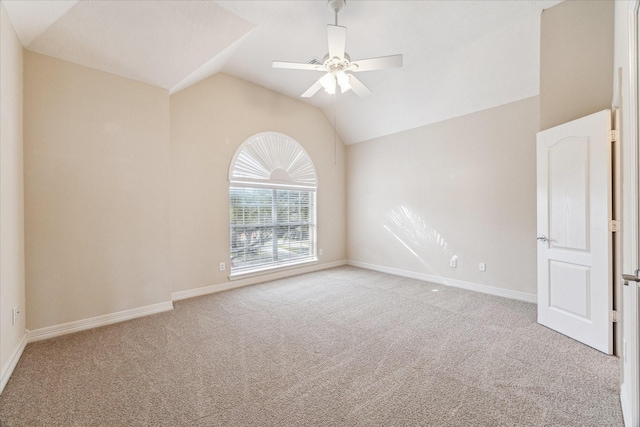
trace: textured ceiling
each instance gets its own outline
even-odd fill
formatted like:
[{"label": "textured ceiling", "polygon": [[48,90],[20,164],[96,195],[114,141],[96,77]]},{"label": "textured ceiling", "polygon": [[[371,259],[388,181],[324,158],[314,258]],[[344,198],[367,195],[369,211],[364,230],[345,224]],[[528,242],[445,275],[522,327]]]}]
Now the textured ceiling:
[{"label": "textured ceiling", "polygon": [[[30,50],[151,84],[175,92],[215,73],[221,71],[297,98],[322,74],[312,71],[271,69],[272,60],[307,62],[314,57],[322,58],[327,50],[326,25],[334,22],[325,0],[251,1],[159,1],[151,0],[51,1],[1,0],[23,45]],[[339,24],[347,27],[347,51],[353,60],[399,53],[404,55],[404,68],[358,73],[358,78],[374,92],[366,98],[359,98],[350,92],[333,97],[322,92],[305,101],[322,108],[331,121],[337,108],[336,128],[345,143],[353,143],[417,127],[536,95],[539,90],[539,22],[542,9],[555,5],[560,1],[413,1],[349,0],[339,16]]]}]

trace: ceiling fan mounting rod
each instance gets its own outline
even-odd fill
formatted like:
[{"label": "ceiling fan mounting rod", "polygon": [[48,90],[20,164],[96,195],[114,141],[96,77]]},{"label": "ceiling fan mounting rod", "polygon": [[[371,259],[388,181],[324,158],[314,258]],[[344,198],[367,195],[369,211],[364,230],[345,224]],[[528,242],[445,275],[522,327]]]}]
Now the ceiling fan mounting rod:
[{"label": "ceiling fan mounting rod", "polygon": [[336,27],[338,24],[338,14],[343,7],[345,6],[346,2],[346,0],[328,0],[328,8],[334,12],[335,22]]}]

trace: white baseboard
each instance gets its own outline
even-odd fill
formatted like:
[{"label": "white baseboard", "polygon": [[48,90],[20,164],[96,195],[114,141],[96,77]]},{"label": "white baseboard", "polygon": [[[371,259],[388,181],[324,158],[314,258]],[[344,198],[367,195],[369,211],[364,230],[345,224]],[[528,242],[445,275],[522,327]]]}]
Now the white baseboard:
[{"label": "white baseboard", "polygon": [[169,301],[155,304],[103,315],[90,318],[33,330],[28,332],[28,342],[33,342],[72,333],[112,324],[145,316],[171,310],[173,309],[173,305],[172,301]]},{"label": "white baseboard", "polygon": [[317,264],[305,267],[280,271],[272,273],[235,280],[230,282],[212,285],[186,290],[174,292],[171,295],[173,301],[181,300],[228,290],[256,284],[311,272],[342,266],[347,264],[346,260],[322,264]]},{"label": "white baseboard", "polygon": [[346,264],[353,266],[366,269],[373,270],[395,275],[417,279],[439,284],[461,288],[502,297],[533,303],[537,303],[537,295],[523,292],[494,287],[455,279],[448,278],[405,270],[371,264],[350,260]]},{"label": "white baseboard", "polygon": [[22,339],[19,344],[16,348],[7,362],[2,368],[2,372],[0,378],[0,394],[1,394],[9,380],[14,370],[18,363],[27,344],[28,338],[28,334],[26,330]]}]

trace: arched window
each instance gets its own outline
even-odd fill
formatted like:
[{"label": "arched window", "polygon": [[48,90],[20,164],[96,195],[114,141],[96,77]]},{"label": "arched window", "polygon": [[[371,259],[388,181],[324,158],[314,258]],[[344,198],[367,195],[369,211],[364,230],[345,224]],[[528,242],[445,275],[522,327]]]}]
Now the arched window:
[{"label": "arched window", "polygon": [[316,198],[317,180],[314,165],[307,153],[296,141],[286,135],[274,132],[264,132],[252,136],[239,147],[232,160],[229,171],[230,195],[231,275],[250,273],[309,262],[316,261]]}]

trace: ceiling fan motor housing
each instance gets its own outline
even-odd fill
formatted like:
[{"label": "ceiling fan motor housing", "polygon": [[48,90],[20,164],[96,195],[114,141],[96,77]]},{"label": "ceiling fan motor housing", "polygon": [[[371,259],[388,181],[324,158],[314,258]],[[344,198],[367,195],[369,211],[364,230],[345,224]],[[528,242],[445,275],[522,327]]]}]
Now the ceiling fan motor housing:
[{"label": "ceiling fan motor housing", "polygon": [[325,54],[323,61],[323,66],[326,71],[334,74],[339,71],[345,71],[350,70],[350,59],[349,55],[345,51],[344,58],[337,58],[339,57],[330,58],[329,54]]}]

